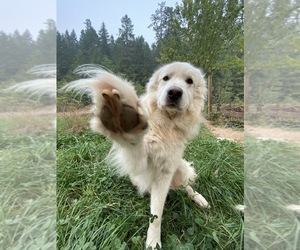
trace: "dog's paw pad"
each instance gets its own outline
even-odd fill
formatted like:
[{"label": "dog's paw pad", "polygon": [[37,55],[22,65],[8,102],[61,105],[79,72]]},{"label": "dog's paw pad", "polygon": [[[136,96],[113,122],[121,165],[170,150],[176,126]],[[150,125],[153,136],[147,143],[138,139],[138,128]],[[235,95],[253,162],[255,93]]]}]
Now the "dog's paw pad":
[{"label": "dog's paw pad", "polygon": [[113,93],[104,93],[102,92],[105,102],[101,110],[99,117],[101,121],[105,128],[115,133],[120,132],[118,133],[123,133],[123,132],[127,133],[139,129],[145,130],[148,126],[147,121],[144,121],[143,117],[139,115],[137,111],[134,107],[124,104],[119,100],[120,96],[117,92]]},{"label": "dog's paw pad", "polygon": [[136,133],[145,130],[148,126],[147,118],[144,111],[140,107],[138,103],[136,107],[127,104],[124,100],[119,91],[115,89],[103,89],[101,93],[104,100],[102,109],[101,109],[99,117],[104,127],[109,130],[115,133]]},{"label": "dog's paw pad", "polygon": [[139,119],[138,115],[136,111],[133,107],[125,105],[123,105],[123,107],[122,111],[120,115],[120,124],[123,131],[127,133],[128,132],[135,128],[138,124],[139,123]]},{"label": "dog's paw pad", "polygon": [[113,115],[109,107],[104,105],[100,113],[100,119],[105,128],[113,132],[117,132],[117,126],[115,124],[114,120],[112,119],[112,115]]}]

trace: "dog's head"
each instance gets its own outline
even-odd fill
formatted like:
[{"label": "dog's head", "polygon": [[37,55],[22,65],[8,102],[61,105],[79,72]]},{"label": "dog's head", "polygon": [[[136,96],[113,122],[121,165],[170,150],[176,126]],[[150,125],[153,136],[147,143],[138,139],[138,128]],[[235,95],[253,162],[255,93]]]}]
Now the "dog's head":
[{"label": "dog's head", "polygon": [[206,95],[207,90],[205,81],[202,72],[198,69],[188,63],[180,62],[173,62],[175,63],[168,64],[162,67],[155,72],[151,78],[147,86],[147,91],[154,99],[158,108],[162,110],[166,110],[170,112],[181,112],[189,110],[191,108],[195,108],[201,111],[204,107],[204,102]]}]

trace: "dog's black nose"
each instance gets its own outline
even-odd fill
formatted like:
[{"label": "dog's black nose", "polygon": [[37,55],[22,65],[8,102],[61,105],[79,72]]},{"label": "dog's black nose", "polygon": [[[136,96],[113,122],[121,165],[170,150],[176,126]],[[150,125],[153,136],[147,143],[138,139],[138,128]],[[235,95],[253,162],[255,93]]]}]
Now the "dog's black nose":
[{"label": "dog's black nose", "polygon": [[181,98],[183,93],[181,88],[175,87],[171,88],[168,92],[168,98],[173,101],[176,101]]}]

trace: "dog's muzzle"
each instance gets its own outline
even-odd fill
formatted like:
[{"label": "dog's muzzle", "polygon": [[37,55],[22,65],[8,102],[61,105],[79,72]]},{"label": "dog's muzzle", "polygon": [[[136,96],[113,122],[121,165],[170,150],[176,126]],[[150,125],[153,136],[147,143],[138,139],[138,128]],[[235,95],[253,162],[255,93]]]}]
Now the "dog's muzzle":
[{"label": "dog's muzzle", "polygon": [[183,94],[183,92],[181,88],[177,87],[173,87],[169,89],[167,95],[167,102],[168,106],[173,106],[178,107],[178,105],[180,102],[181,98]]}]

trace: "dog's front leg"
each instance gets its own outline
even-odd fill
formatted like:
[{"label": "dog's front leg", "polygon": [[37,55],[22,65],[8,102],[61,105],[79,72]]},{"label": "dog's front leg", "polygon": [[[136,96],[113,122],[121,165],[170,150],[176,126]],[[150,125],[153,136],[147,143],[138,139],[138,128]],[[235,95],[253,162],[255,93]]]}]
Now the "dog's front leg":
[{"label": "dog's front leg", "polygon": [[170,186],[170,185],[172,178],[172,174],[168,174],[153,183],[151,189],[151,205],[150,209],[152,217],[149,227],[147,232],[146,247],[151,247],[154,249],[157,245],[158,244],[161,248],[161,226],[163,210],[165,202]]}]

